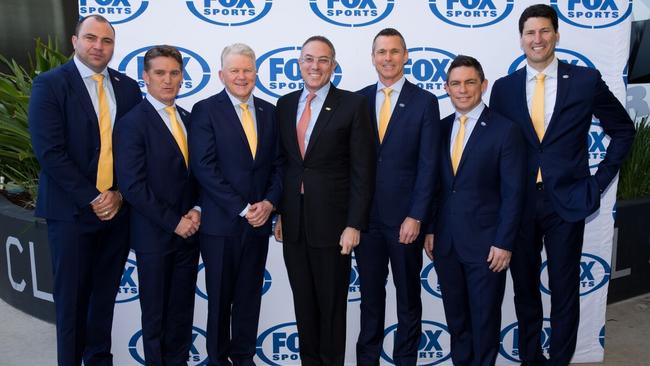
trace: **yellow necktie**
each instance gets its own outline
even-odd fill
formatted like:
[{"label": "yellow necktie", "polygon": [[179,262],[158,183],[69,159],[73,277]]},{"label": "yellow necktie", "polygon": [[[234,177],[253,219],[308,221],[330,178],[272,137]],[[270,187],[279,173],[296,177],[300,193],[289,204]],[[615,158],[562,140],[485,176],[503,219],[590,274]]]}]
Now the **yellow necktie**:
[{"label": "yellow necktie", "polygon": [[113,166],[112,143],[112,131],[110,114],[110,110],[107,97],[103,85],[104,74],[95,74],[91,77],[97,84],[97,90],[99,109],[99,113],[98,117],[100,136],[100,151],[97,172],[96,188],[102,193],[112,187],[113,183]]},{"label": "yellow necktie", "polygon": [[[542,73],[536,74],[536,82],[532,100],[531,113],[531,119],[536,133],[540,142],[544,139],[545,127],[544,121],[545,119],[545,108],[544,104],[545,92],[545,84],[544,84],[546,75]],[[542,182],[541,170],[541,166],[538,170],[536,182]]]},{"label": "yellow necktie", "polygon": [[184,159],[186,166],[188,166],[188,149],[186,136],[176,116],[176,108],[173,106],[168,106],[163,109],[169,116],[171,123],[171,128],[172,134],[178,145],[180,149]]},{"label": "yellow necktie", "polygon": [[254,122],[251,114],[248,108],[248,103],[242,103],[239,105],[242,110],[242,124],[251,152],[253,158],[254,160],[256,155],[257,141],[257,135],[255,129]]},{"label": "yellow necktie", "polygon": [[384,100],[381,106],[379,116],[379,137],[380,143],[382,142],[386,132],[389,122],[391,114],[391,104],[390,95],[392,92],[392,88],[383,88],[382,91],[384,94]]},{"label": "yellow necktie", "polygon": [[454,141],[451,158],[452,160],[452,167],[454,175],[456,174],[462,154],[463,150],[463,144],[465,136],[465,132],[466,124],[468,117],[464,115],[459,117],[460,125],[459,129]]}]

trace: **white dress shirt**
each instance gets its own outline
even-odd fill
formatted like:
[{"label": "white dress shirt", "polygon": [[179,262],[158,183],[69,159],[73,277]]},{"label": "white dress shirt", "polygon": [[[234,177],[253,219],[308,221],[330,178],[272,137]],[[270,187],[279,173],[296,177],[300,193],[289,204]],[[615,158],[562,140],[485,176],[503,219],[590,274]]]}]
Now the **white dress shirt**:
[{"label": "white dress shirt", "polygon": [[[99,99],[97,89],[97,82],[91,78],[97,73],[81,62],[75,54],[73,59],[89,94],[95,111],[99,120]],[[116,100],[110,76],[106,67],[100,74],[104,75],[103,85],[108,102],[111,122],[111,127],[114,126],[116,114]]]},{"label": "white dress shirt", "polygon": [[[390,95],[390,108],[391,106],[390,113],[391,117],[394,110],[402,88],[406,80],[403,75],[402,78],[389,87],[393,90]],[[379,129],[379,117],[382,104],[383,105],[385,97],[383,90],[386,86],[379,81],[377,83],[376,101],[375,105],[376,119],[377,126]]]},{"label": "white dress shirt", "polygon": [[[465,146],[471,135],[486,105],[482,102],[464,116],[468,117],[465,127],[465,133],[461,151],[464,151]],[[450,154],[452,154],[455,140],[457,135],[460,128],[460,122],[459,118],[463,115],[460,112],[456,111],[451,133],[450,140]]]},{"label": "white dress shirt", "polygon": [[[541,73],[546,74],[544,85],[545,89],[544,102],[544,129],[547,130],[551,118],[554,110],[557,94],[558,72],[558,60],[555,56],[553,60]],[[536,83],[536,76],[539,72],[527,64],[526,69],[526,96],[529,115],[532,110],[532,101]]]},{"label": "white dress shirt", "polygon": [[[329,81],[325,86],[315,92],[316,96],[312,100],[310,105],[311,111],[311,117],[305,134],[304,145],[306,150],[317,119],[320,113],[330,89],[330,85]],[[300,96],[297,110],[296,121],[296,127],[306,106],[306,99],[310,92],[307,88],[304,88]]]}]

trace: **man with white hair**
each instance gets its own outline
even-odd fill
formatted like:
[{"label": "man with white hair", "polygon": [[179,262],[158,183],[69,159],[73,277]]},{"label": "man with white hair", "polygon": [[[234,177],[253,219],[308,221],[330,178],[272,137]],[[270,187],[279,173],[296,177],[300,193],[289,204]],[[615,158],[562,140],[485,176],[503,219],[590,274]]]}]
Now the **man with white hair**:
[{"label": "man with white hair", "polygon": [[204,262],[208,304],[207,347],[209,365],[253,365],[261,298],[261,290],[271,228],[270,215],[277,205],[281,192],[281,186],[278,130],[273,105],[252,95],[256,79],[255,53],[249,46],[237,43],[227,47],[222,52],[219,76],[226,89],[194,105],[189,135],[190,166],[199,183],[203,225],[199,229],[201,254]]}]

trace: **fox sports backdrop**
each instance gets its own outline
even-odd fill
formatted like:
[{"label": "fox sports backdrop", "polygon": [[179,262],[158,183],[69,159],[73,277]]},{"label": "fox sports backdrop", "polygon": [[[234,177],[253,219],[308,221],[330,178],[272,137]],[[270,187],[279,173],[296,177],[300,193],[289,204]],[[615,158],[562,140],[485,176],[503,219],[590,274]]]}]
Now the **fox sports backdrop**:
[{"label": "fox sports backdrop", "polygon": [[[116,27],[116,49],[110,66],[137,80],[146,94],[142,77],[144,52],[153,45],[170,44],[178,47],[184,58],[184,79],[177,104],[189,110],[195,102],[218,92],[223,88],[217,74],[220,67],[220,53],[224,46],[237,42],[248,43],[257,53],[258,78],[254,95],[272,102],[284,94],[302,88],[297,59],[302,42],[311,35],[320,34],[329,37],[336,47],[338,65],[331,81],[340,88],[356,90],[377,80],[371,61],[371,42],[376,32],[385,27],[396,27],[405,36],[410,57],[405,67],[406,78],[439,98],[443,118],[453,110],[443,87],[450,62],[458,54],[472,55],[482,61],[488,80],[493,81],[523,66],[525,61],[519,42],[517,19],[524,8],[538,1],[522,0],[157,0],[79,0],[79,15],[102,14]],[[599,69],[607,83],[620,100],[625,100],[625,67],[628,55],[632,0],[542,0],[559,12],[561,40],[556,55],[565,62]],[[584,249],[580,265],[581,322],[574,362],[590,362],[603,360],[605,311],[609,278],[616,185],[615,181],[603,195],[600,210],[587,220]],[[270,238],[271,242],[262,291],[263,297],[257,344],[257,363],[271,365],[299,364],[298,341],[288,280],[282,257],[281,244]],[[141,336],[136,257],[131,253],[125,269],[116,305],[113,343],[116,365],[144,365]],[[421,277],[423,309],[422,332],[418,356],[420,365],[450,365],[450,341],[433,263],[425,257]],[[203,265],[200,264],[196,295],[193,345],[189,357],[189,365],[205,365],[207,356],[205,349],[207,306]],[[507,365],[518,361],[517,337],[518,332],[509,277],[503,308],[500,354],[496,364]],[[354,260],[349,285],[346,363],[355,364],[355,343],[359,328],[359,280]],[[387,316],[381,362],[392,365],[392,347],[396,321],[393,284],[390,278],[387,284]],[[589,150],[585,151],[593,170],[604,157],[608,140],[595,118],[588,136]],[[543,328],[542,347],[547,351],[551,332],[548,316],[550,307],[546,270],[544,265],[540,273],[546,317]]]}]

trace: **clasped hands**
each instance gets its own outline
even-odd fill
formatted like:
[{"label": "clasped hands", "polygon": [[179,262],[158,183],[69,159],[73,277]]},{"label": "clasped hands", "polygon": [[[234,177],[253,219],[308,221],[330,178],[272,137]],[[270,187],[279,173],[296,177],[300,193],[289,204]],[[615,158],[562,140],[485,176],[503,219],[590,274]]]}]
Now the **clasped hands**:
[{"label": "clasped hands", "polygon": [[197,209],[192,208],[182,217],[177,226],[174,232],[178,235],[186,239],[195,234],[199,230],[201,219],[201,214]]},{"label": "clasped hands", "polygon": [[98,218],[102,221],[107,221],[112,219],[116,215],[120,208],[122,204],[122,194],[118,191],[114,191],[108,190],[101,193],[91,204],[93,211]]}]

